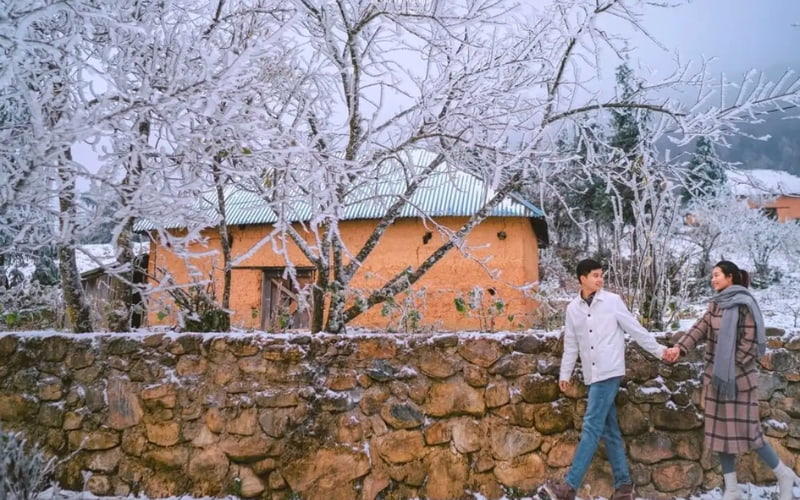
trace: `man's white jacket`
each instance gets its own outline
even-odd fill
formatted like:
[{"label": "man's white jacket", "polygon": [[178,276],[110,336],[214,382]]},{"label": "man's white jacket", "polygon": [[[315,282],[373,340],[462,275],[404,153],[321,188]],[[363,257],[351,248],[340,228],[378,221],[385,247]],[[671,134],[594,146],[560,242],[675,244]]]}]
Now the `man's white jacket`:
[{"label": "man's white jacket", "polygon": [[637,344],[658,358],[662,357],[665,347],[659,344],[651,333],[644,328],[630,312],[619,295],[601,289],[595,294],[590,307],[579,295],[568,304],[566,312],[564,339],[564,351],[560,368],[560,380],[570,380],[578,357],[580,356],[584,380],[587,385],[625,374],[625,333],[629,334]]}]

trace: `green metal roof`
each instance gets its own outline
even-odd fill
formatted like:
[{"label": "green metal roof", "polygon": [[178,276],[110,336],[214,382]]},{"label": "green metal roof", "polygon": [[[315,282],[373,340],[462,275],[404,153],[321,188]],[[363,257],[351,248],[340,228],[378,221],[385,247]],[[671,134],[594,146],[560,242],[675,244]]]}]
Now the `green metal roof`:
[{"label": "green metal roof", "polygon": [[[484,181],[469,173],[455,169],[447,164],[442,164],[417,189],[400,211],[399,218],[470,216],[476,213],[495,193]],[[259,189],[248,189],[238,186],[230,186],[225,189],[226,211],[228,225],[274,224],[280,220],[292,222],[307,221],[318,215],[312,208],[314,201],[307,196],[288,199],[282,206],[283,218],[275,210],[275,204],[265,200]],[[409,167],[399,168],[395,161],[395,165],[384,168],[377,178],[354,187],[349,193],[339,220],[381,219],[391,205],[405,192],[412,177]],[[517,195],[510,195],[491,211],[490,216],[540,218],[544,216],[541,210]],[[220,219],[216,207],[216,197],[212,192],[195,203],[191,220],[207,221],[208,228],[215,226]],[[167,217],[168,220],[154,221],[142,219],[136,222],[136,231],[148,231],[157,227],[170,228],[186,227],[186,222],[179,217]]]}]

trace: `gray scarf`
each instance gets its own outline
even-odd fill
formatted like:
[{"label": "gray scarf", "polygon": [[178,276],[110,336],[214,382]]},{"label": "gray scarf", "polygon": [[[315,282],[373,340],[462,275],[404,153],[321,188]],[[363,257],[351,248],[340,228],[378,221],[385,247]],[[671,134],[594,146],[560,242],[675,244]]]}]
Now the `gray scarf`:
[{"label": "gray scarf", "polygon": [[736,380],[735,357],[738,329],[739,310],[738,306],[747,305],[755,321],[758,352],[759,356],[764,355],[766,348],[766,340],[763,316],[757,303],[747,288],[739,285],[731,285],[720,292],[711,299],[723,310],[721,324],[717,339],[712,378],[712,384],[724,400],[731,400],[735,398],[736,392]]}]

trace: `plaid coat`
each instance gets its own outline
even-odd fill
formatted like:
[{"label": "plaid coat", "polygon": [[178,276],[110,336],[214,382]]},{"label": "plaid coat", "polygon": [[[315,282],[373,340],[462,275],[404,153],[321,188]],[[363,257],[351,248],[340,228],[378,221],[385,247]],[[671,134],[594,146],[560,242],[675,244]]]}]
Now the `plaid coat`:
[{"label": "plaid coat", "polygon": [[703,385],[705,444],[709,451],[737,454],[764,446],[765,442],[760,423],[757,384],[758,379],[757,364],[758,351],[757,347],[755,321],[746,306],[739,306],[739,313],[735,359],[737,393],[734,400],[727,401],[720,398],[711,383],[715,350],[722,319],[722,309],[715,303],[711,301],[706,312],[677,343],[683,353],[689,352],[697,344],[705,342]]}]

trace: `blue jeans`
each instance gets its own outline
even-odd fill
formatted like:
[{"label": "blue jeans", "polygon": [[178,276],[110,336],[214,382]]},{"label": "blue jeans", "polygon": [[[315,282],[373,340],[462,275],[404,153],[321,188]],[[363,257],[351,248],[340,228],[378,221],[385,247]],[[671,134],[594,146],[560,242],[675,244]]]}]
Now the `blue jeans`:
[{"label": "blue jeans", "polygon": [[604,440],[608,457],[613,473],[615,489],[619,489],[622,485],[632,483],[617,415],[617,411],[614,402],[619,389],[622,377],[616,377],[591,384],[588,391],[588,402],[586,412],[584,416],[581,437],[569,471],[566,477],[566,482],[576,490],[580,487],[599,444],[600,438]]}]

